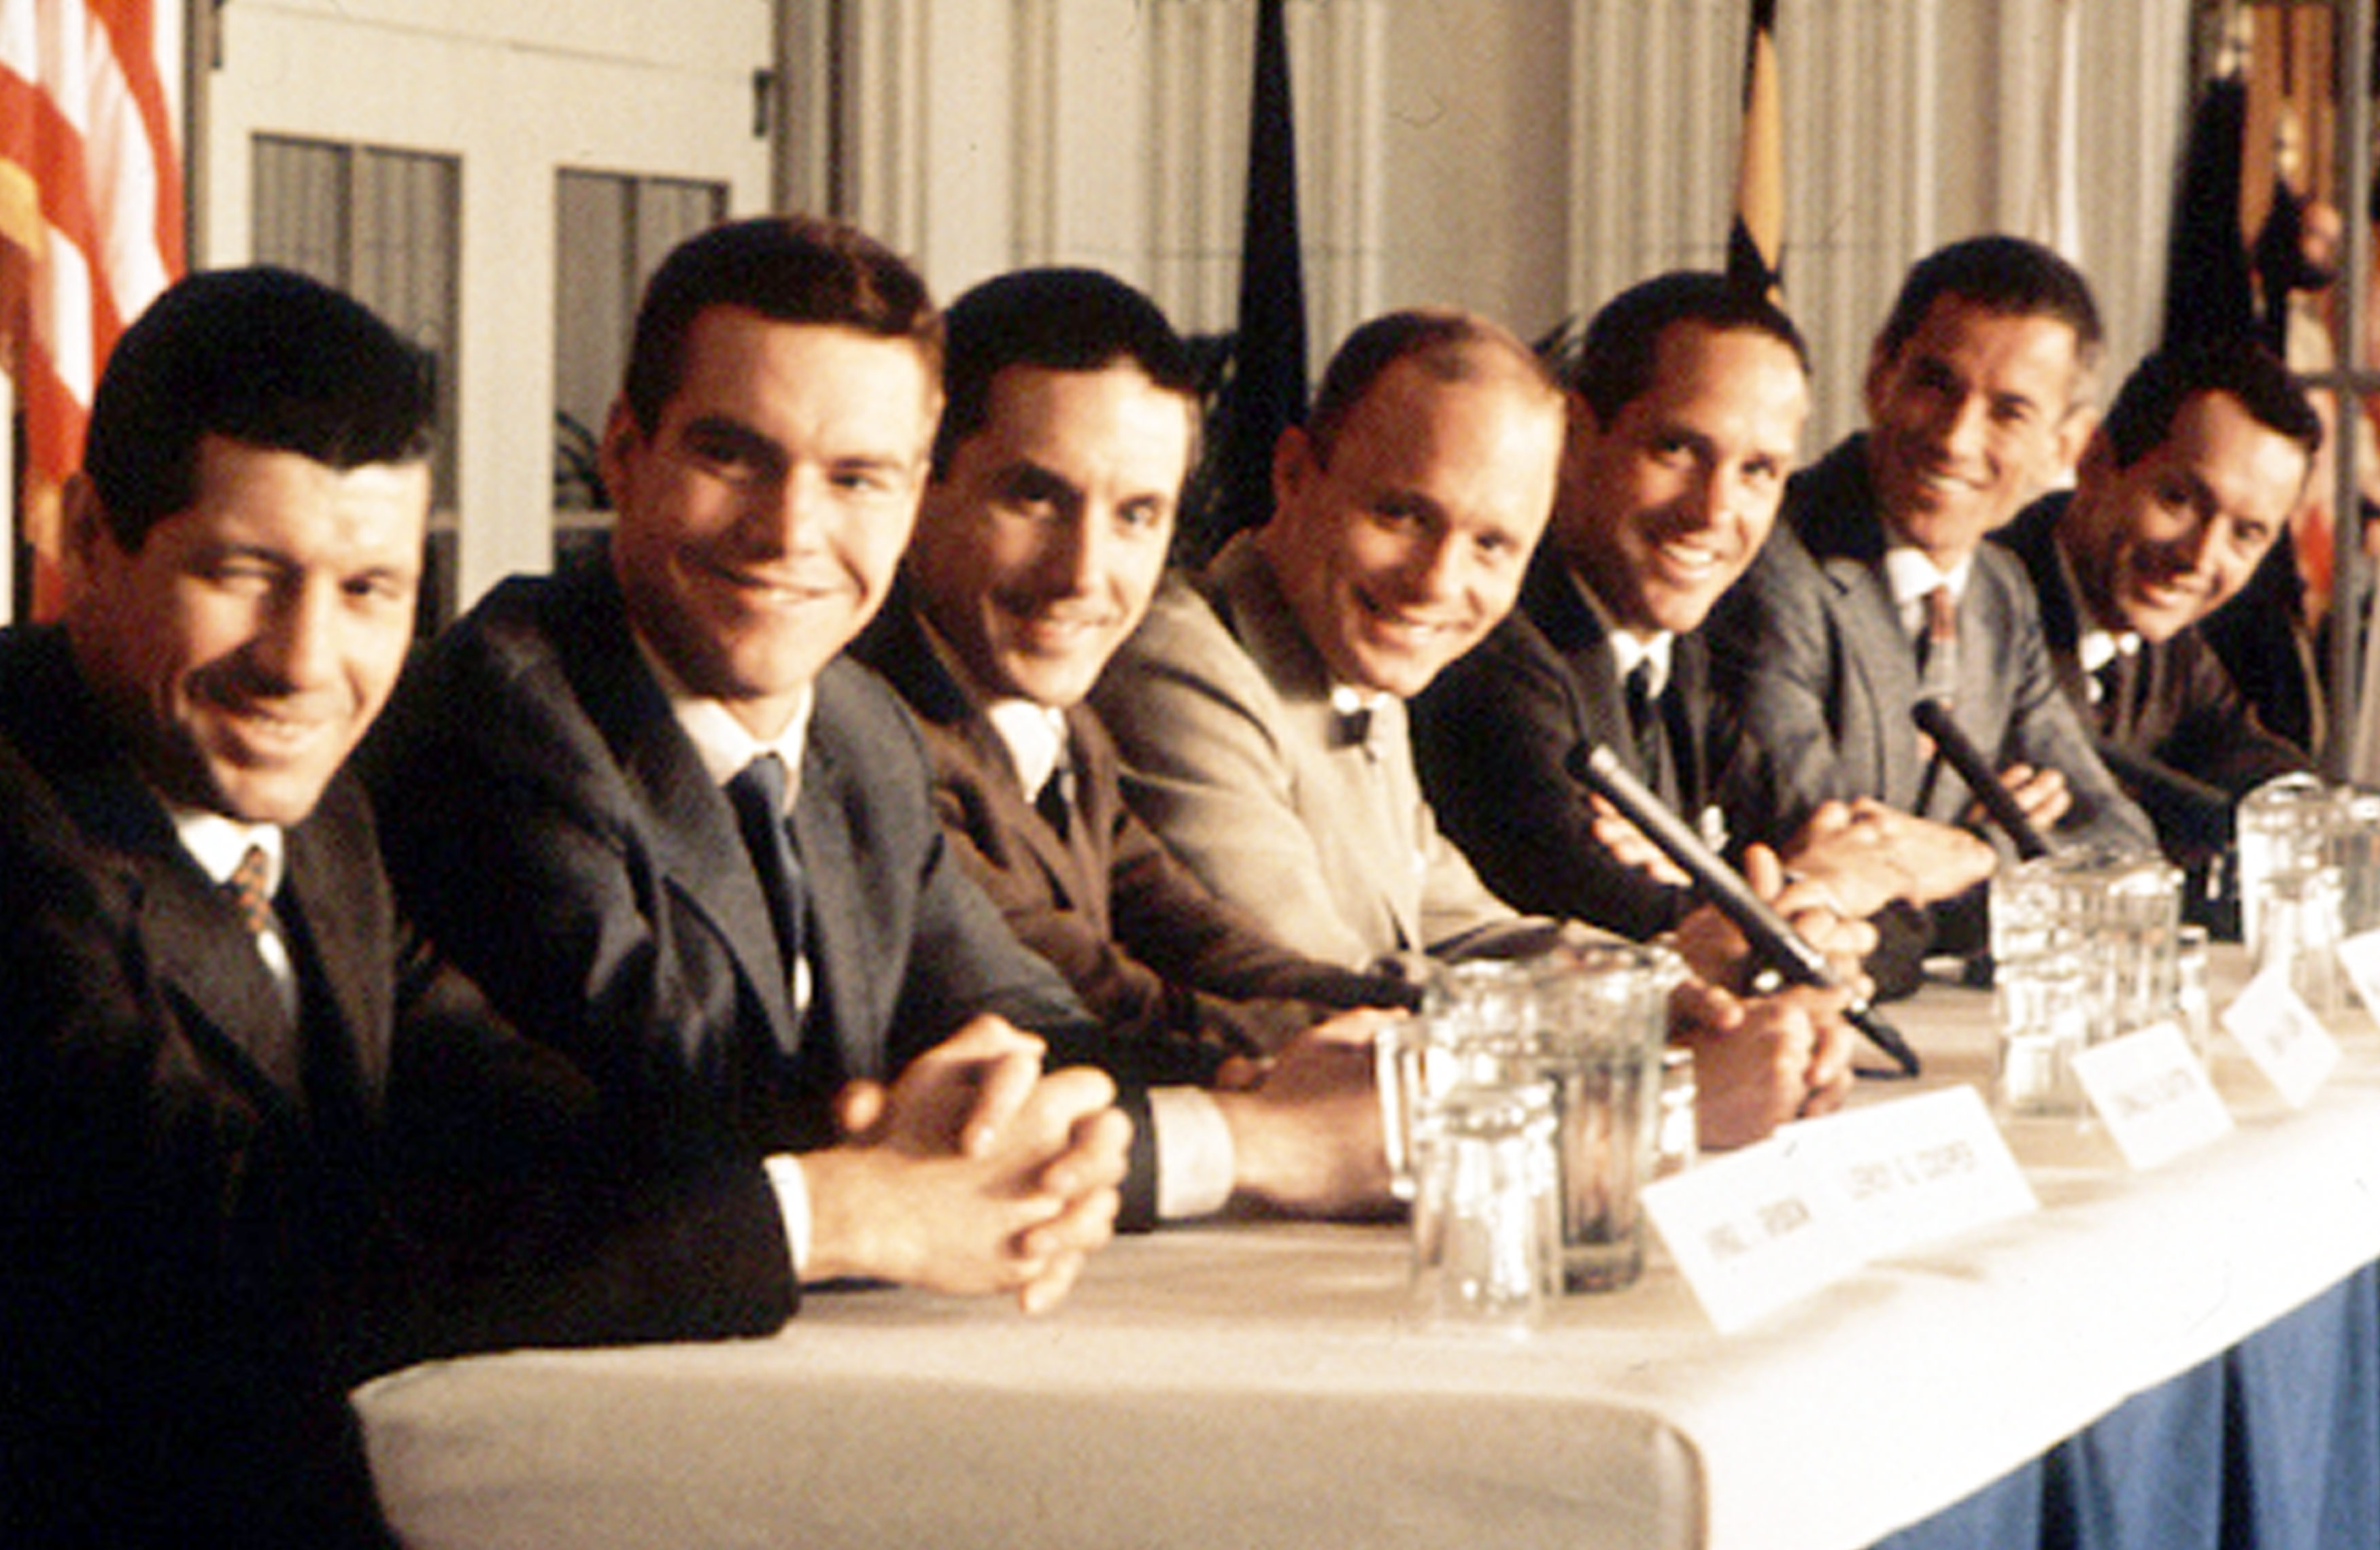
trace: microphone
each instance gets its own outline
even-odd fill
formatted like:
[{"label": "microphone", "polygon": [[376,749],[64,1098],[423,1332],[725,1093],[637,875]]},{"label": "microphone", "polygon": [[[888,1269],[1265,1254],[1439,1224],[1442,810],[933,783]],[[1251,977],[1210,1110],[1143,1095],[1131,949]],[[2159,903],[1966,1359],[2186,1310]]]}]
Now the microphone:
[{"label": "microphone", "polygon": [[1954,718],[1948,703],[1939,699],[1923,699],[1913,707],[1915,723],[1933,740],[1937,749],[1964,780],[1994,822],[2010,837],[2022,859],[2034,859],[2051,854],[2053,847],[2035,827]]},{"label": "microphone", "polygon": [[[1609,802],[1693,880],[1697,890],[1726,915],[1744,936],[1760,961],[1792,982],[1823,988],[1842,988],[1826,957],[1624,766],[1609,747],[1598,742],[1573,752],[1569,761],[1573,774]],[[1842,1015],[1911,1077],[1920,1073],[1920,1060],[1904,1038],[1863,999],[1854,998]]]}]

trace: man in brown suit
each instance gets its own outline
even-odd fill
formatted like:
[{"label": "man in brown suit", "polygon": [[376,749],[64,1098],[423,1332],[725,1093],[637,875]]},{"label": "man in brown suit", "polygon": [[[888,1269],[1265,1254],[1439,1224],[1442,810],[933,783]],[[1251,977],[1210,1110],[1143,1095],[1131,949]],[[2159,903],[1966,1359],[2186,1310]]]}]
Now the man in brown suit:
[{"label": "man in brown suit", "polygon": [[[1195,1214],[1239,1191],[1294,1209],[1359,1205],[1332,1181],[1370,1175],[1372,1136],[1359,1017],[1300,1038],[1340,1008],[1409,1004],[1414,989],[1397,978],[1358,974],[1291,951],[1250,914],[1214,897],[1122,803],[1114,744],[1084,698],[1111,655],[1144,615],[1162,572],[1197,429],[1196,375],[1184,345],[1151,301],[1111,276],[1083,269],[1041,269],[998,277],[961,297],[947,313],[944,413],[901,587],[854,651],[890,680],[924,725],[942,827],[961,862],[990,894],[1019,938],[1060,969],[1093,1012],[1127,1036],[1204,1041],[1227,1090],[1278,1058],[1262,1084],[1213,1096],[1161,1087],[1152,1103],[1161,1215]],[[1269,1177],[1257,1121],[1269,1114],[1289,1133],[1337,1139],[1305,1156],[1296,1180]],[[1185,1136],[1216,1143],[1196,1164]]]}]

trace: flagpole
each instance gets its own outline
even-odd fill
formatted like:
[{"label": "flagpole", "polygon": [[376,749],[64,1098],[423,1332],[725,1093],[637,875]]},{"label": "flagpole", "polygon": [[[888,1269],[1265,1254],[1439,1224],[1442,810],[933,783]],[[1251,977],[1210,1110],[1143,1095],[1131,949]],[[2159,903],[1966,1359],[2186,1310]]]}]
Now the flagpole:
[{"label": "flagpole", "polygon": [[1211,508],[1202,515],[1202,531],[1190,537],[1196,558],[1204,558],[1239,527],[1259,525],[1271,514],[1270,471],[1274,448],[1282,430],[1303,419],[1306,405],[1306,345],[1293,107],[1284,0],[1259,0],[1257,12],[1237,321],[1230,369],[1216,416],[1219,430]]},{"label": "flagpole", "polygon": [[1776,0],[1751,0],[1742,96],[1742,123],[1734,215],[1729,241],[1727,271],[1730,280],[1775,297],[1781,292],[1784,212],[1781,92],[1775,50]]}]

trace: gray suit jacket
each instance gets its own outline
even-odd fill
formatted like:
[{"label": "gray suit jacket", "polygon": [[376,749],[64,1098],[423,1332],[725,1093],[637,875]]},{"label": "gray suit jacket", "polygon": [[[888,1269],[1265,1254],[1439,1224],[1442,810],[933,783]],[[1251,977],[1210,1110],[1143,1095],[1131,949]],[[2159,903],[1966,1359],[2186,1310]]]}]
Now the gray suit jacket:
[{"label": "gray suit jacket", "polygon": [[1110,664],[1092,698],[1124,756],[1126,797],[1166,843],[1218,894],[1254,913],[1279,939],[1305,955],[1357,969],[1397,951],[1494,951],[1546,928],[1496,899],[1437,829],[1414,771],[1404,705],[1390,700],[1373,712],[1366,745],[1332,708],[1327,673],[1248,534],[1227,544],[1201,582],[1169,576],[1144,623]]},{"label": "gray suit jacket", "polygon": [[[1768,780],[1756,811],[1740,815],[1742,838],[1787,840],[1821,801],[1865,795],[1939,821],[1956,822],[1973,800],[1956,773],[1924,753],[1911,715],[1919,696],[1917,658],[1882,575],[1883,532],[1866,472],[1864,438],[1855,437],[1795,479],[1787,500],[1791,529],[1780,527],[1746,578],[1741,627],[1727,651],[1729,686],[1742,708],[1746,733],[1765,753]],[[2154,848],[2155,831],[2107,770],[2056,678],[2023,568],[2008,552],[1987,543],[1978,549],[1959,612],[1957,721],[1997,770],[2017,763],[2063,772],[2074,801],[2057,831],[2059,839]]]}]

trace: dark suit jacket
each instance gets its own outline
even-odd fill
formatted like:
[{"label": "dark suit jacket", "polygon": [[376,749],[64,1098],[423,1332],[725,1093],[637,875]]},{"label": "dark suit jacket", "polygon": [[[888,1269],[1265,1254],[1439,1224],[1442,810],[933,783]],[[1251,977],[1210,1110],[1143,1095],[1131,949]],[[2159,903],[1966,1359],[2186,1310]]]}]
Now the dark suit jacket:
[{"label": "dark suit jacket", "polygon": [[1499,896],[1527,912],[1588,921],[1642,940],[1673,926],[1693,903],[1693,890],[1658,882],[1615,860],[1592,832],[1595,817],[1588,788],[1572,773],[1571,758],[1596,744],[1607,745],[1674,810],[1696,824],[1718,796],[1706,648],[1697,634],[1674,638],[1667,699],[1670,711],[1665,757],[1649,769],[1639,756],[1605,627],[1552,548],[1541,546],[1524,582],[1518,607],[1479,647],[1446,670],[1413,704],[1415,758],[1437,820]]},{"label": "dark suit jacket", "polygon": [[[1729,650],[1724,684],[1742,710],[1745,735],[1763,751],[1768,788],[1738,826],[1745,839],[1788,840],[1820,801],[1866,795],[1938,821],[1958,821],[1973,800],[1954,772],[1922,756],[1911,713],[1919,695],[1916,658],[1883,577],[1884,532],[1866,469],[1864,437],[1854,437],[1792,480],[1786,502],[1791,531],[1782,524],[1742,584],[1748,629]],[[2062,839],[2147,848],[2155,842],[2149,821],[2115,783],[2056,679],[2023,569],[2008,553],[1987,544],[1978,548],[1959,612],[1958,721],[1996,769],[2018,763],[2062,772],[2073,799],[2058,832]]]},{"label": "dark suit jacket", "polygon": [[2078,655],[2082,619],[2054,532],[2070,496],[2059,492],[2038,502],[1993,537],[2021,559],[2036,589],[2044,630],[2060,685],[2097,736],[2129,793],[2150,814],[2168,853],[2189,866],[2203,866],[2231,842],[2231,804],[2253,787],[2281,773],[2313,769],[2304,752],[2265,729],[2196,626],[2117,660],[2109,691],[2095,705]]},{"label": "dark suit jacket", "polygon": [[361,791],[343,776],[286,839],[287,877],[276,902],[298,971],[302,1013],[293,1028],[244,925],[188,854],[84,688],[59,634],[22,630],[0,640],[0,1340],[10,1352],[0,1403],[0,1541],[29,1544],[333,1545],[378,1541],[359,1445],[343,1391],[362,1375],[421,1357],[502,1345],[769,1331],[791,1312],[794,1293],[774,1204],[759,1173],[694,1182],[635,1224],[586,1122],[591,1097],[563,1064],[504,1030],[462,981],[421,952],[395,916]]},{"label": "dark suit jacket", "polygon": [[1058,967],[1087,1005],[1121,1037],[1206,1037],[1218,1051],[1269,1052],[1334,1008],[1409,1004],[1414,991],[1398,980],[1356,974],[1296,954],[1270,938],[1257,919],[1211,894],[1123,804],[1113,741],[1087,704],[1065,712],[1076,819],[1062,837],[1025,793],[1005,745],[975,697],[937,656],[905,590],[898,592],[854,648],[854,655],[883,674],[919,720],[933,763],[937,811],[957,854],[1023,941]]},{"label": "dark suit jacket", "polygon": [[[400,691],[370,762],[384,814],[383,847],[401,895],[429,932],[525,1030],[567,1054],[602,1090],[629,1154],[671,1167],[828,1144],[830,1085],[781,1055],[795,1040],[790,979],[727,797],[710,780],[635,646],[609,566],[601,558],[560,575],[506,582],[437,643]],[[1052,968],[1019,945],[953,857],[931,812],[930,769],[915,725],[872,672],[839,660],[818,677],[793,825],[808,892],[813,998],[799,1038],[828,1041],[844,1078],[887,1079],[976,1012],[996,1012],[1050,1039],[1054,1061],[1097,1057],[1128,1081],[1175,1077],[1139,1066],[1148,1046],[1111,1047]]]}]

